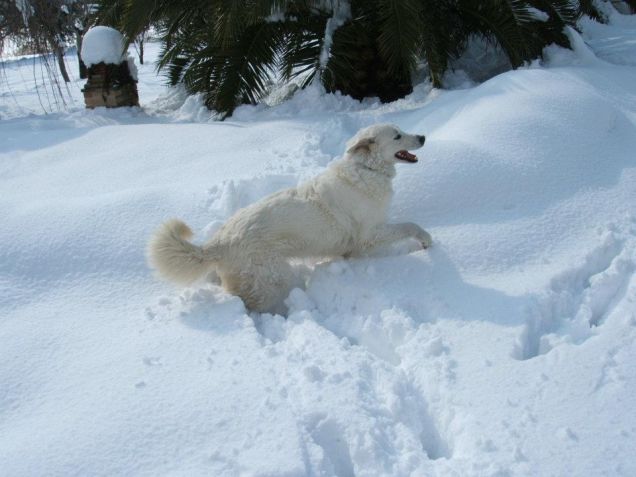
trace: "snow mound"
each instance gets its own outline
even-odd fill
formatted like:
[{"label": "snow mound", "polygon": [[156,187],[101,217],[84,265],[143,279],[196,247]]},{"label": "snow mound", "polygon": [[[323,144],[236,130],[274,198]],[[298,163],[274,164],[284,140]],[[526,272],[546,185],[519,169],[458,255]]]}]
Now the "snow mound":
[{"label": "snow mound", "polygon": [[98,26],[90,28],[84,36],[81,49],[81,57],[87,67],[103,62],[107,64],[119,64],[126,60],[127,55],[124,50],[124,42],[123,35],[115,29],[104,26]]}]

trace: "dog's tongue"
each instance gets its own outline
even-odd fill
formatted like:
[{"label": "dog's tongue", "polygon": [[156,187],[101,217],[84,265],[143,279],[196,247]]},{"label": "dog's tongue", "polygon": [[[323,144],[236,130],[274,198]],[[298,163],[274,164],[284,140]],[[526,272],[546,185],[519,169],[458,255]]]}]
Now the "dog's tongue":
[{"label": "dog's tongue", "polygon": [[405,150],[399,150],[395,155],[395,157],[401,160],[414,163],[418,161],[417,157],[413,154],[412,154]]}]

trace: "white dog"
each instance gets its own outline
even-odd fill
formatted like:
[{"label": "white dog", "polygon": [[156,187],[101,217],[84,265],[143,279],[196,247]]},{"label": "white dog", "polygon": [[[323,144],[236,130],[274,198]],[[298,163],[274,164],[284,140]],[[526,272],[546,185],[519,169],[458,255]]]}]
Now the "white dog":
[{"label": "white dog", "polygon": [[393,125],[374,125],[361,130],[348,142],[345,156],[331,165],[325,172],[298,187],[281,191],[240,210],[223,225],[205,245],[199,246],[187,241],[193,234],[187,225],[176,219],[170,220],[159,229],[149,243],[148,252],[149,262],[163,278],[181,284],[189,284],[215,268],[226,291],[242,298],[249,309],[257,311],[272,311],[278,308],[294,284],[294,276],[289,260],[295,258],[338,257],[360,255],[378,246],[413,237],[425,248],[431,245],[431,236],[414,223],[386,224],[396,162],[415,163],[418,158],[407,151],[420,148],[425,142],[425,136],[406,134]]}]

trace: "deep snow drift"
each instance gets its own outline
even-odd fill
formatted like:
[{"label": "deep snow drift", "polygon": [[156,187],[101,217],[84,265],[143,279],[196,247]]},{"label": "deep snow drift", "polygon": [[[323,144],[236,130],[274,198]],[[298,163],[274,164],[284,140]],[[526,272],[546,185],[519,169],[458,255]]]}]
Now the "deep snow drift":
[{"label": "deep snow drift", "polygon": [[[4,211],[0,242],[0,467],[5,475],[188,475],[329,476],[636,475],[636,367],[636,69],[626,46],[636,38],[636,17],[613,16],[613,26],[586,24],[576,52],[549,48],[546,64],[508,72],[467,90],[440,91],[421,84],[410,97],[387,105],[355,101],[309,89],[277,107],[240,107],[229,121],[213,123],[194,97],[186,101],[175,91],[155,99],[159,88],[149,80],[152,64],[140,68],[140,109],[81,111],[4,119],[0,125],[0,210]],[[204,240],[233,212],[265,195],[316,174],[343,151],[345,141],[361,127],[382,120],[428,137],[415,165],[399,165],[391,220],[417,222],[432,233],[435,244],[431,251],[412,251],[410,242],[375,257],[317,264],[307,287],[289,295],[290,316],[247,315],[240,300],[207,283],[183,291],[155,281],[145,265],[143,250],[149,234],[164,218],[183,217]],[[14,62],[4,71],[12,81],[25,72]],[[25,111],[3,104],[4,117]]]}]

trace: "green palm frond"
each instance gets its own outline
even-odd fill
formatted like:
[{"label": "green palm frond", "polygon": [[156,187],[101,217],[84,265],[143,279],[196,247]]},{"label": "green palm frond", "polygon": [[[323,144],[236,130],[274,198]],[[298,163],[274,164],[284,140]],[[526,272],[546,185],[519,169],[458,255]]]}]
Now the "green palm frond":
[{"label": "green palm frond", "polygon": [[421,41],[421,33],[424,28],[421,12],[421,2],[417,0],[376,0],[378,35],[377,42],[379,54],[385,62],[391,74],[403,76],[408,76],[414,71]]},{"label": "green palm frond", "polygon": [[354,98],[361,99],[368,96],[373,87],[371,83],[373,80],[372,73],[367,71],[374,58],[375,53],[373,45],[374,35],[369,24],[360,19],[356,21],[348,22],[337,30],[334,35],[329,59],[320,79],[328,91],[345,91]]},{"label": "green palm frond", "polygon": [[581,14],[579,9],[575,7],[573,3],[569,0],[528,0],[528,3],[532,6],[547,13],[550,17],[550,21],[554,22],[560,26],[575,26],[576,22],[579,18]]},{"label": "green palm frond", "polygon": [[278,68],[283,80],[288,81],[297,77],[303,77],[303,87],[311,82],[320,68],[320,55],[322,50],[325,27],[328,18],[325,14],[304,15],[301,20],[288,21],[282,26],[286,32],[279,59]]},{"label": "green palm frond", "polygon": [[447,68],[449,60],[458,56],[465,45],[468,34],[465,29],[457,10],[454,4],[444,3],[439,3],[435,0],[423,0],[424,7],[420,14],[422,18],[421,45],[421,56],[426,60],[432,82],[435,87],[442,87],[442,78]]},{"label": "green palm frond", "polygon": [[213,78],[217,86],[212,94],[208,95],[207,100],[210,106],[227,115],[231,114],[237,104],[255,103],[266,93],[268,80],[271,76],[284,35],[284,31],[279,23],[262,22],[252,25],[245,29],[239,40],[232,46],[220,50],[216,56],[219,65],[214,70]]},{"label": "green palm frond", "polygon": [[97,6],[97,8],[93,15],[95,17],[99,24],[118,28],[124,16],[124,0],[102,0]]},{"label": "green palm frond", "polygon": [[533,34],[533,30],[539,22],[534,16],[530,9],[530,5],[524,0],[484,0],[478,3],[471,0],[459,0],[459,7],[461,12],[466,18],[466,22],[470,29],[486,37],[495,37],[507,55],[513,67],[519,67],[526,61],[538,57],[541,53],[543,45]]},{"label": "green palm frond", "polygon": [[223,0],[216,3],[220,4],[214,10],[215,19],[213,23],[214,33],[216,37],[217,44],[222,47],[230,47],[233,43],[239,39],[246,26],[246,21],[242,14],[242,6],[245,2],[238,0]]},{"label": "green palm frond", "polygon": [[595,0],[579,0],[579,10],[582,15],[587,15],[593,19],[599,22],[605,23],[607,20],[603,14],[599,11],[595,4]]},{"label": "green palm frond", "polygon": [[548,15],[548,19],[535,27],[535,33],[540,39],[539,41],[544,45],[555,43],[564,47],[569,47],[569,41],[565,32],[565,27],[576,27],[576,22],[580,16],[579,10],[573,6],[569,0],[528,0],[530,5]]}]

